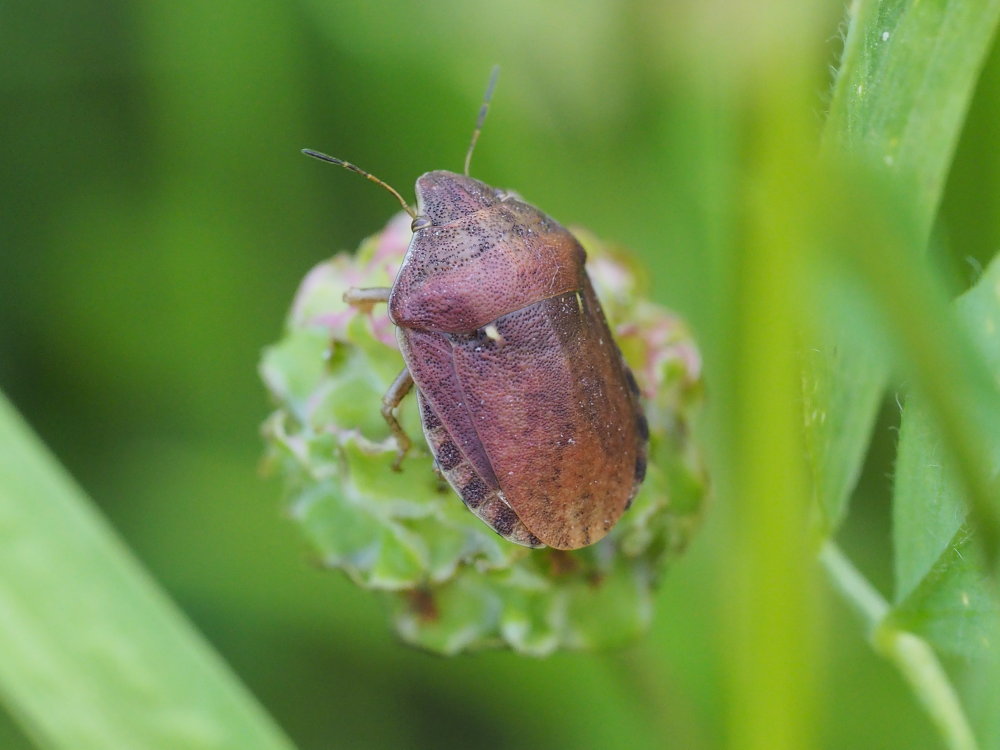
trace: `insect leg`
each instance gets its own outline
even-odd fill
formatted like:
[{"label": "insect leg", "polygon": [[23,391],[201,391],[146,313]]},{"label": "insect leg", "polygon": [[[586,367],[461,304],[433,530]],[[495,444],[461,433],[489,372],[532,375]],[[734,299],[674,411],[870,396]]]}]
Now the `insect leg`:
[{"label": "insect leg", "polygon": [[369,313],[375,304],[388,302],[390,291],[390,287],[362,288],[352,288],[347,289],[343,296],[343,301],[365,313]]},{"label": "insect leg", "polygon": [[411,441],[394,414],[394,410],[411,389],[414,383],[409,370],[404,368],[402,372],[395,379],[383,397],[381,413],[397,442],[397,454],[392,466],[395,471],[399,471],[404,457],[411,446]]}]

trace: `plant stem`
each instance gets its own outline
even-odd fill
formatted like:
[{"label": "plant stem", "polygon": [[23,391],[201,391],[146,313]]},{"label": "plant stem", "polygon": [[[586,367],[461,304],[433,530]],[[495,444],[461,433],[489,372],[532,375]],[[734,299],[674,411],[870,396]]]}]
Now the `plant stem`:
[{"label": "plant stem", "polygon": [[882,622],[889,610],[889,606],[885,599],[848,559],[834,542],[828,540],[820,550],[819,558],[831,579],[845,600],[855,608],[871,632]]},{"label": "plant stem", "polygon": [[886,618],[890,606],[882,596],[832,541],[827,541],[821,550],[819,558],[835,586],[844,598],[860,614],[868,629],[868,638],[874,650],[895,665],[923,705],[949,750],[976,750],[977,744],[956,692],[931,646],[922,638],[889,625]]}]

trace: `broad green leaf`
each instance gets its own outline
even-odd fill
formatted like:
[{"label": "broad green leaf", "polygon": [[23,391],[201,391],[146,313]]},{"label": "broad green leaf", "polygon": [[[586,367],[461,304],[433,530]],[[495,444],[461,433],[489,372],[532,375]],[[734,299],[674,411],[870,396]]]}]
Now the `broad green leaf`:
[{"label": "broad green leaf", "polygon": [[945,451],[936,428],[920,398],[914,394],[907,400],[902,419],[895,477],[893,512],[893,535],[897,601],[908,596],[943,555],[966,517],[966,505],[959,491],[953,468],[945,458]]},{"label": "broad green leaf", "polygon": [[0,398],[0,576],[0,698],[40,748],[52,750],[106,750],[116,748],[207,750],[287,750],[292,746],[195,631],[142,570],[81,493],[4,399]]},{"label": "broad green leaf", "polygon": [[[845,46],[823,139],[826,156],[836,159],[848,156],[892,175],[915,212],[918,243],[913,252],[923,251],[941,197],[949,165],[974,87],[1000,16],[1000,0],[858,0],[852,4]],[[833,532],[843,515],[847,500],[859,474],[889,369],[881,351],[856,341],[849,330],[844,331],[825,342],[804,372],[807,438],[817,494],[828,532]],[[809,420],[811,413],[823,418]]]},{"label": "broad green leaf", "polygon": [[887,622],[892,627],[919,635],[943,652],[974,658],[996,651],[1000,608],[984,578],[981,555],[964,525],[956,533],[933,566],[908,595],[894,607]]},{"label": "broad green leaf", "polygon": [[803,414],[807,455],[815,486],[814,491],[824,520],[824,530],[831,534],[842,520],[850,494],[857,482],[888,376],[888,367],[884,349],[880,349],[871,338],[858,335],[858,329],[844,323],[827,327],[822,347],[808,350],[805,355],[803,377]]},{"label": "broad green leaf", "polygon": [[[996,612],[996,601],[986,587],[982,565],[976,565],[964,526],[968,503],[959,484],[956,469],[921,398],[912,396],[907,402],[902,420],[893,507],[894,521],[893,532],[898,616],[941,648],[966,653],[984,647],[986,616]],[[979,282],[956,302],[959,318],[989,369],[1000,383],[1000,256],[989,267]],[[991,472],[1000,471],[1000,450],[993,448]]]}]

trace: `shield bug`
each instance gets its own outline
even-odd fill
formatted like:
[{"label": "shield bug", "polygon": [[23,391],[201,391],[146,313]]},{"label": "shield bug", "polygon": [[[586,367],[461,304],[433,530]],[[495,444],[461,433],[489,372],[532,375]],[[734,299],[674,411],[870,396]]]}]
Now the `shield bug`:
[{"label": "shield bug", "polygon": [[351,170],[391,191],[411,217],[413,235],[392,288],[349,289],[344,302],[361,307],[386,302],[405,366],[383,399],[382,413],[398,443],[397,470],[411,442],[393,412],[415,384],[424,433],[437,467],[471,511],[507,540],[530,547],[581,548],[604,537],[629,505],[645,475],[648,432],[635,379],[620,354],[584,266],[585,250],[567,229],[511,191],[494,188],[469,176],[470,159],[487,113],[498,70],[493,70],[461,174],[436,169],[416,180],[417,207],[415,211],[394,188],[353,164],[307,149],[306,154]]}]

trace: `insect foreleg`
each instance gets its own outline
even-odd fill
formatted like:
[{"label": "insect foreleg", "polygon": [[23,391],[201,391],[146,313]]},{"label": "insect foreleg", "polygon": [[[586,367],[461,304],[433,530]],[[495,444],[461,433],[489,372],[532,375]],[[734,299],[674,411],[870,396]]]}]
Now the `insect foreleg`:
[{"label": "insect foreleg", "polygon": [[[392,466],[395,471],[399,471],[404,457],[411,446],[411,441],[394,414],[394,410],[413,387],[414,382],[408,369],[404,369],[393,382],[383,397],[381,413],[397,442],[397,454]],[[355,290],[359,291],[378,291],[376,290]]]},{"label": "insect foreleg", "polygon": [[388,302],[391,289],[388,287],[364,288],[352,288],[347,289],[343,296],[343,301],[365,313],[369,313],[375,304]]}]

